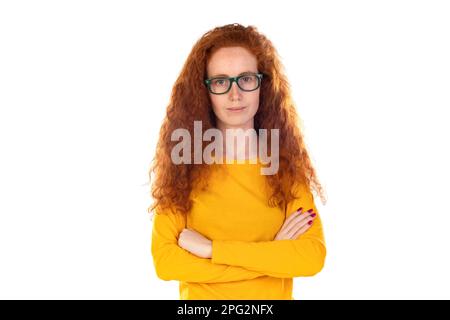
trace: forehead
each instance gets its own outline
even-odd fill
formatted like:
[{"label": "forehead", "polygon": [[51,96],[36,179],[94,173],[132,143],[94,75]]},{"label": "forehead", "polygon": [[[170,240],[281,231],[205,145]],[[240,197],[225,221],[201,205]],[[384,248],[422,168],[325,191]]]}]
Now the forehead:
[{"label": "forehead", "polygon": [[243,72],[257,72],[257,59],[251,52],[244,48],[240,47],[225,47],[219,49],[213,53],[209,60],[207,65],[207,69],[208,77],[219,75],[236,76]]}]

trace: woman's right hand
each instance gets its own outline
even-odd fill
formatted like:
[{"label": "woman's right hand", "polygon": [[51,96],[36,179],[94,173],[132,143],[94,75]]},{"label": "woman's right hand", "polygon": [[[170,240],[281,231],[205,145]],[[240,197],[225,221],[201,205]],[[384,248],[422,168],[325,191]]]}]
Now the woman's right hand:
[{"label": "woman's right hand", "polygon": [[294,240],[298,238],[302,234],[306,232],[311,226],[315,217],[318,216],[313,211],[313,209],[308,210],[307,212],[303,212],[303,208],[299,208],[299,209],[288,217],[285,221],[279,232],[277,234],[274,240]]}]

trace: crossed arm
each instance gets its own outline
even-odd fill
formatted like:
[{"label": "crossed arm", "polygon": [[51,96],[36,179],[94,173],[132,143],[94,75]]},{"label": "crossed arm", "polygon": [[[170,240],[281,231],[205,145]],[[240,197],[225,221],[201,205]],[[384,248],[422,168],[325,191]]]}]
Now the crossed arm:
[{"label": "crossed arm", "polygon": [[[295,240],[281,240],[254,242],[215,240],[211,240],[211,258],[201,258],[179,246],[178,237],[185,228],[185,219],[183,215],[165,211],[164,214],[155,214],[154,219],[151,248],[155,269],[158,277],[164,280],[176,280],[190,282],[212,283],[237,281],[257,278],[263,276],[269,276],[283,278],[288,278],[304,276],[311,276],[319,272],[323,267],[326,255],[326,249],[321,220],[319,216],[316,217],[313,224],[307,231]],[[312,196],[307,190],[302,198],[292,201],[286,208],[286,219],[299,207],[310,208],[317,212]]]}]

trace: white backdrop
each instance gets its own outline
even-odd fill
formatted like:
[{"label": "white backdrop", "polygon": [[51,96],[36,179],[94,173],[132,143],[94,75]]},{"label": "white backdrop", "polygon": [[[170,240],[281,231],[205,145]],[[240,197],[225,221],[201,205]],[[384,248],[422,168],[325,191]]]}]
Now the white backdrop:
[{"label": "white backdrop", "polygon": [[178,283],[156,278],[150,251],[151,221],[146,210],[151,201],[147,173],[172,86],[193,45],[203,33],[216,26],[235,22],[254,25],[274,43],[283,61],[305,129],[304,134],[319,176],[327,192],[329,202],[323,207],[317,197],[316,202],[323,221],[328,251],[326,265],[322,272],[312,278],[295,278],[294,298],[299,299],[450,299],[449,221],[448,191],[450,80],[450,4],[445,1],[227,1],[220,2],[191,1],[1,1],[0,10],[0,299],[178,299]]}]

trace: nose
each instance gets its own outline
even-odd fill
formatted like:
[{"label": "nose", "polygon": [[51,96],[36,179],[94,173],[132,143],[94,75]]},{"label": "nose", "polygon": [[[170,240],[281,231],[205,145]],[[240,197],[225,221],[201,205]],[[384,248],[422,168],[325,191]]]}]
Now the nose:
[{"label": "nose", "polygon": [[240,88],[238,86],[236,81],[233,81],[229,92],[229,96],[231,100],[237,100],[239,99],[241,95]]}]

